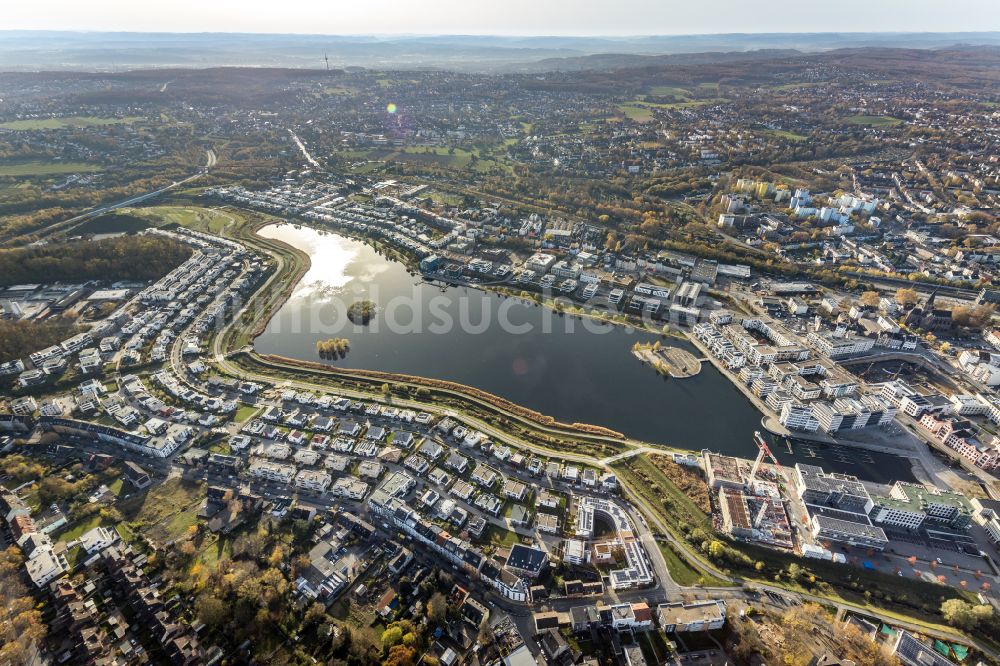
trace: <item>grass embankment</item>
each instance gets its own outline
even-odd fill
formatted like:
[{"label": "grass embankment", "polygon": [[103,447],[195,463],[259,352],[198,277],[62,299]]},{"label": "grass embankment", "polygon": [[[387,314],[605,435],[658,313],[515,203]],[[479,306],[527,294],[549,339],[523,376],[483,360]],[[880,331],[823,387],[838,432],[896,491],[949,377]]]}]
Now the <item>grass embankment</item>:
[{"label": "grass embankment", "polygon": [[672,580],[679,585],[685,587],[699,586],[721,587],[730,584],[718,578],[706,575],[692,567],[669,543],[658,540],[657,544],[663,556]]},{"label": "grass embankment", "polygon": [[270,319],[290,296],[311,265],[309,257],[306,253],[278,240],[264,238],[256,234],[257,229],[280,220],[257,214],[245,214],[247,219],[244,223],[228,228],[226,235],[262,253],[275,259],[277,273],[268,288],[255,291],[248,302],[241,322],[236,322],[226,330],[226,336],[222,341],[224,351],[239,349],[250,344],[263,331]]},{"label": "grass embankment", "polygon": [[421,403],[434,406],[439,409],[463,413],[508,433],[513,437],[539,448],[589,455],[599,458],[624,452],[628,445],[608,441],[590,439],[591,435],[557,423],[550,431],[540,423],[537,428],[530,421],[517,419],[513,415],[463,396],[460,391],[444,391],[399,381],[388,381],[384,375],[376,374],[369,376],[361,371],[343,370],[316,363],[283,359],[279,361],[253,354],[234,354],[231,361],[247,373],[272,377],[275,381],[288,380],[312,383],[326,387],[335,392],[339,389],[369,394],[374,397],[382,396],[381,384],[390,383],[390,396],[418,399]]}]

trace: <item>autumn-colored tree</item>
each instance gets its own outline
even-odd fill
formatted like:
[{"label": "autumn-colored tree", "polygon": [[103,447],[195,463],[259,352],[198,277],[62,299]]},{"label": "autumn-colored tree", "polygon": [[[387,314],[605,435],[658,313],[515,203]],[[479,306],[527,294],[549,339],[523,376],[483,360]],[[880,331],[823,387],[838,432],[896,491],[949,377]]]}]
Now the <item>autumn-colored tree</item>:
[{"label": "autumn-colored tree", "polygon": [[402,628],[397,625],[392,625],[383,632],[381,636],[381,642],[384,649],[388,650],[402,642],[403,632]]},{"label": "autumn-colored tree", "polygon": [[914,289],[908,288],[901,288],[896,291],[895,297],[898,304],[904,307],[910,307],[916,304],[919,300],[919,294]]},{"label": "autumn-colored tree", "polygon": [[858,300],[864,305],[868,307],[874,308],[878,307],[882,296],[876,291],[864,291]]},{"label": "autumn-colored tree", "polygon": [[24,559],[19,549],[14,545],[0,552],[0,604],[3,619],[0,623],[0,663],[25,664],[33,645],[43,638],[47,631],[40,612],[35,608],[35,603],[19,575],[22,568]]},{"label": "autumn-colored tree", "polygon": [[383,662],[383,666],[413,666],[416,660],[417,654],[414,648],[403,645],[396,645],[390,649],[387,657]]},{"label": "autumn-colored tree", "polygon": [[941,612],[946,622],[957,628],[969,631],[973,630],[982,623],[992,618],[993,614],[992,606],[985,604],[979,604],[975,605],[959,599],[949,599],[941,604]]}]

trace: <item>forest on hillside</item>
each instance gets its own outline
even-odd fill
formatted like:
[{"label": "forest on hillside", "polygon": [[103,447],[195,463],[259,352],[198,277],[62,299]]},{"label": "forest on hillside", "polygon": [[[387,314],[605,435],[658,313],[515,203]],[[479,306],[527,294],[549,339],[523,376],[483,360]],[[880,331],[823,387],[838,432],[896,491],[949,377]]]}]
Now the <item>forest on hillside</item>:
[{"label": "forest on hillside", "polygon": [[158,279],[189,258],[192,251],[187,245],[167,238],[154,236],[122,236],[98,241],[74,241],[0,251],[0,287],[28,283],[81,282],[92,280],[112,281],[145,281]]},{"label": "forest on hillside", "polygon": [[76,326],[71,320],[59,318],[45,321],[22,321],[0,320],[0,363],[20,358],[24,358],[34,352],[59,343],[72,336],[78,331]]}]

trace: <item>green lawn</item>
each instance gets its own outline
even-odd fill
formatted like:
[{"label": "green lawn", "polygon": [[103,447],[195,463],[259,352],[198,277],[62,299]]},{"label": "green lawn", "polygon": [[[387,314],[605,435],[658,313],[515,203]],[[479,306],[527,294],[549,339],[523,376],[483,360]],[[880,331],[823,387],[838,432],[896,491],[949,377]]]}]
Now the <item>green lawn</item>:
[{"label": "green lawn", "polygon": [[243,423],[250,419],[259,411],[259,407],[244,405],[240,405],[237,409],[234,418],[237,423]]},{"label": "green lawn", "polygon": [[796,142],[806,140],[807,136],[784,130],[770,130],[764,130],[764,134],[769,134],[776,137],[788,139]]},{"label": "green lawn", "polygon": [[135,536],[131,529],[124,523],[120,523],[116,525],[116,530],[121,538],[126,542],[132,542]]},{"label": "green lawn", "polygon": [[108,487],[111,493],[117,496],[121,494],[121,491],[124,485],[124,477],[118,477],[115,481],[111,483]]},{"label": "green lawn", "polygon": [[208,447],[208,451],[225,455],[230,455],[232,452],[231,446],[227,440],[223,439],[213,443]]},{"label": "green lawn", "polygon": [[58,534],[58,541],[69,542],[78,538],[88,531],[102,524],[102,518],[97,512],[95,514],[79,522],[72,524],[64,531]]},{"label": "green lawn", "polygon": [[207,539],[205,544],[198,555],[198,561],[202,563],[206,568],[214,570],[218,563],[222,558],[231,556],[231,550],[232,538],[225,536],[221,536],[217,539],[213,540]]},{"label": "green lawn", "polygon": [[130,215],[149,222],[152,226],[160,226],[168,224],[174,224],[199,231],[221,234],[227,225],[243,223],[243,219],[238,215],[228,211],[197,207],[167,206],[154,206],[146,208],[124,208],[117,212],[123,215]]},{"label": "green lawn", "polygon": [[459,206],[463,203],[463,199],[461,196],[436,189],[431,190],[426,190],[420,194],[429,197],[436,203],[441,203],[447,205]]},{"label": "green lawn", "polygon": [[690,99],[690,92],[683,88],[671,86],[651,86],[649,89],[649,94],[653,96],[674,96],[686,100]]},{"label": "green lawn", "polygon": [[[499,168],[512,173],[512,165],[504,158],[505,152],[501,150],[494,153],[472,151],[456,146],[418,146],[375,148],[364,150],[342,150],[336,152],[336,156],[348,160],[362,160],[370,162],[410,162],[433,165],[456,169],[464,169],[470,167],[479,172]],[[375,169],[374,165],[366,164],[354,171],[359,172]],[[472,164],[474,156],[477,162]],[[436,195],[435,200],[440,198]]]},{"label": "green lawn", "polygon": [[0,164],[0,176],[13,177],[40,176],[102,171],[101,165],[80,162],[44,161],[28,161],[18,163]]},{"label": "green lawn", "polygon": [[651,111],[648,107],[635,105],[619,105],[618,108],[621,113],[627,118],[639,122],[649,122],[653,120],[653,116]]},{"label": "green lawn", "polygon": [[657,103],[640,100],[618,105],[619,112],[629,119],[639,122],[649,122],[653,120],[652,109],[680,109],[691,108],[729,102],[727,98],[712,98],[708,99],[697,99],[674,103]]},{"label": "green lawn", "polygon": [[770,89],[777,90],[790,90],[820,86],[825,84],[821,82],[798,82],[794,83],[789,83],[777,85],[764,86]]},{"label": "green lawn", "polygon": [[131,123],[141,119],[140,117],[112,118],[102,118],[90,116],[72,116],[66,117],[10,121],[5,123],[0,123],[0,128],[21,131],[37,130],[60,129],[72,127],[89,127],[110,125],[124,123]]},{"label": "green lawn", "polygon": [[473,152],[459,148],[451,148],[443,146],[407,146],[396,151],[387,157],[394,160],[428,162],[458,168],[464,168],[471,160]]},{"label": "green lawn", "polygon": [[881,127],[889,127],[904,124],[903,120],[897,118],[886,116],[855,115],[844,118],[849,124],[862,125]]},{"label": "green lawn", "polygon": [[508,548],[518,543],[519,539],[516,533],[493,524],[489,524],[480,539],[494,546]]},{"label": "green lawn", "polygon": [[678,585],[685,587],[700,585],[712,587],[720,587],[729,585],[728,583],[712,576],[708,576],[700,573],[679,556],[668,544],[661,542],[657,543],[664,558],[671,577]]}]

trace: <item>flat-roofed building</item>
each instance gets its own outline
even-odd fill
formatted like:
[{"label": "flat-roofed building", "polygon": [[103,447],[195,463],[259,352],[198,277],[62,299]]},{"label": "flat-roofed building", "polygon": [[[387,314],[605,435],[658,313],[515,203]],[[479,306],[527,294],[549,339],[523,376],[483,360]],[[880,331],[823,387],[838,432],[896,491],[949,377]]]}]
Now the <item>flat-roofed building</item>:
[{"label": "flat-roofed building", "polygon": [[970,526],[974,509],[968,499],[962,494],[921,485],[897,481],[891,488],[889,497],[876,497],[874,507],[869,515],[874,523],[915,530],[921,527],[937,527],[962,530]]},{"label": "flat-roofed building", "polygon": [[882,528],[872,525],[865,515],[859,518],[856,514],[849,514],[828,509],[823,512],[813,512],[810,521],[811,532],[815,539],[840,542],[853,546],[883,551],[888,544],[888,540]]},{"label": "flat-roofed building", "polygon": [[828,474],[821,467],[799,463],[795,467],[795,485],[798,495],[804,503],[829,507],[854,513],[868,515],[874,505],[873,501],[863,483],[854,476],[839,474]]},{"label": "flat-roofed building", "polygon": [[661,604],[657,607],[657,614],[661,628],[665,633],[679,633],[716,630],[724,627],[726,616],[726,603],[722,600],[715,600],[709,599],[689,603],[681,602],[676,602]]},{"label": "flat-roofed building", "polygon": [[722,531],[737,538],[750,539],[754,536],[753,521],[749,513],[747,505],[742,499],[742,493],[724,487],[719,490],[718,496],[722,523]]},{"label": "flat-roofed building", "polygon": [[705,450],[702,455],[707,478],[710,487],[717,490],[723,487],[742,488],[744,484],[744,476],[740,466],[740,462],[737,458],[716,453]]},{"label": "flat-roofed building", "polygon": [[560,529],[560,523],[558,517],[552,514],[541,512],[536,512],[536,526],[539,531],[551,534],[558,534]]}]

